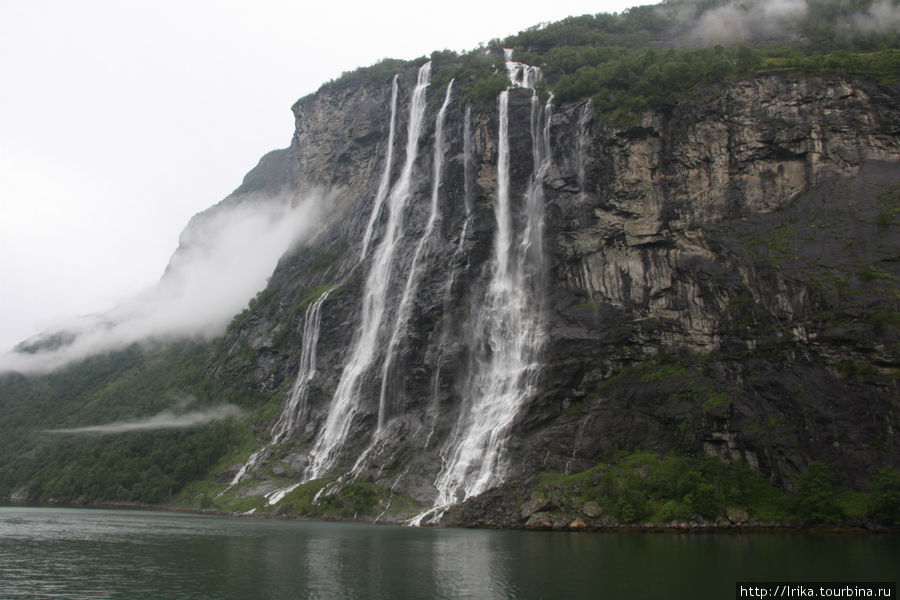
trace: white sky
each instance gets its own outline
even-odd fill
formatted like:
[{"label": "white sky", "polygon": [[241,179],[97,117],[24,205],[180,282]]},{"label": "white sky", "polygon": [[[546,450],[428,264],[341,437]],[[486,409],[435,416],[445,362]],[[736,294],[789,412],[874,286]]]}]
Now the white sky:
[{"label": "white sky", "polygon": [[300,97],[315,91],[323,82],[386,57],[412,59],[437,49],[468,50],[541,22],[585,13],[616,12],[654,0],[567,0],[509,3],[463,0],[450,3],[256,0],[252,1],[127,0],[0,0],[0,351],[71,316],[104,311],[157,281],[190,216],[224,198],[267,151],[288,146],[294,129],[290,106]]}]

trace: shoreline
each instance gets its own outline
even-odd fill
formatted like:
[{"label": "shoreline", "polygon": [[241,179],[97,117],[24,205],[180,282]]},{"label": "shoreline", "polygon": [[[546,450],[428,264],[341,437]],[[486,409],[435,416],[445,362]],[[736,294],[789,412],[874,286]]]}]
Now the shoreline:
[{"label": "shoreline", "polygon": [[[428,524],[420,526],[459,529],[477,529],[507,531],[534,531],[580,533],[686,534],[726,534],[730,535],[751,534],[829,534],[833,535],[856,534],[900,534],[900,526],[886,526],[873,523],[850,525],[821,525],[773,524],[749,522],[745,524],[718,525],[714,523],[649,523],[608,525],[600,526],[592,525],[555,527],[549,526],[501,526],[475,523],[465,524]],[[405,526],[401,521],[375,521],[366,519],[319,516],[272,514],[247,514],[214,509],[205,509],[172,505],[154,505],[124,502],[94,502],[86,503],[33,501],[4,498],[0,500],[0,508],[5,506],[134,510],[226,517],[283,520],[359,523],[363,524]]]}]

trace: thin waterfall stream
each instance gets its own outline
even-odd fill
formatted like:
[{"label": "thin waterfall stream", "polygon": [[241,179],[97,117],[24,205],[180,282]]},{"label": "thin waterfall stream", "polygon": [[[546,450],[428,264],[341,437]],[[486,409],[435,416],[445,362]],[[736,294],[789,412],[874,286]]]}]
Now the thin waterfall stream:
[{"label": "thin waterfall stream", "polygon": [[430,213],[423,232],[417,244],[414,252],[387,348],[387,352],[382,367],[379,401],[378,432],[383,429],[390,410],[389,403],[391,367],[403,332],[410,317],[413,301],[422,275],[420,259],[434,232],[435,224],[439,217],[439,195],[444,157],[444,122],[447,109],[451,99],[453,84],[452,79],[447,88],[444,101],[438,113],[435,130],[434,156]]},{"label": "thin waterfall stream", "polygon": [[472,216],[473,190],[473,159],[472,118],[471,106],[467,106],[464,118],[463,148],[464,194],[465,218],[460,229],[459,238],[453,255],[450,262],[450,273],[446,280],[443,293],[442,304],[443,319],[437,357],[434,368],[431,385],[431,401],[429,408],[431,415],[431,422],[430,431],[422,447],[427,448],[433,434],[439,412],[438,408],[441,370],[443,365],[445,349],[450,331],[450,325],[453,320],[450,318],[452,293],[465,253],[465,244]]},{"label": "thin waterfall stream", "polygon": [[[537,360],[545,335],[541,312],[544,261],[542,240],[543,216],[542,172],[549,157],[549,127],[541,127],[542,122],[549,122],[549,102],[545,112],[537,105],[537,94],[533,91],[530,124],[533,160],[533,171],[524,199],[524,222],[518,234],[510,200],[509,90],[501,92],[498,99],[497,188],[494,212],[496,224],[490,280],[485,296],[472,320],[473,358],[458,420],[443,453],[443,466],[434,484],[438,492],[433,508],[418,515],[408,522],[413,525],[439,519],[446,507],[479,494],[501,482],[507,470],[506,445],[512,424],[524,402],[533,392],[538,365]],[[512,85],[533,88],[541,73],[538,69],[511,62],[511,53],[507,53],[507,68]]]},{"label": "thin waterfall stream", "polygon": [[376,194],[372,209],[363,239],[361,251],[360,260],[365,259],[375,225],[382,210],[383,205],[389,191],[390,177],[393,165],[393,151],[397,113],[398,85],[398,76],[395,75],[392,82],[391,111],[388,140],[384,170]]},{"label": "thin waterfall stream", "polygon": [[431,63],[427,62],[419,70],[417,84],[412,92],[407,139],[406,158],[402,172],[386,200],[388,215],[383,234],[374,251],[363,294],[361,322],[350,354],[331,402],[326,419],[310,452],[310,461],[305,474],[306,481],[319,478],[329,471],[346,439],[354,416],[360,409],[362,380],[375,360],[382,341],[380,333],[387,316],[387,299],[396,252],[403,232],[403,216],[411,194],[413,167],[417,157],[419,140],[422,131],[426,106],[426,90],[430,83]]},{"label": "thin waterfall stream", "polygon": [[[437,493],[432,509],[411,520],[412,525],[439,518],[445,507],[476,495],[502,482],[508,470],[506,446],[512,425],[524,402],[533,394],[545,334],[542,313],[544,288],[543,209],[543,173],[549,160],[550,101],[541,108],[534,86],[540,77],[540,69],[512,61],[508,53],[507,68],[512,86],[533,90],[528,124],[532,147],[532,172],[521,201],[512,202],[510,174],[510,90],[498,96],[497,183],[493,206],[495,230],[484,295],[477,301],[464,326],[471,344],[468,371],[464,379],[462,404],[457,420],[441,452],[443,465],[434,483]],[[405,163],[396,182],[391,187],[390,178],[397,116],[398,78],[392,80],[391,115],[385,164],[362,241],[360,261],[370,260],[364,287],[360,323],[326,415],[309,452],[309,461],[301,481],[266,494],[269,504],[277,503],[301,483],[323,477],[332,470],[364,400],[364,386],[383,351],[379,372],[377,428],[367,449],[357,456],[351,474],[358,477],[391,418],[393,401],[392,370],[412,312],[426,254],[441,216],[440,199],[445,151],[444,126],[454,87],[451,80],[436,116],[429,212],[421,233],[415,242],[397,307],[388,307],[388,297],[402,267],[398,253],[404,237],[404,216],[413,196],[413,172],[423,131],[431,62],[421,66],[410,100]],[[284,440],[305,417],[309,380],[315,372],[315,347],[318,337],[319,311],[329,294],[325,292],[307,309],[300,372],[283,411],[272,430],[272,443],[250,457],[235,483],[264,456],[271,446]],[[463,151],[465,218],[445,286],[443,307],[446,313],[472,215],[473,153],[471,110],[465,111]],[[433,374],[431,406],[436,402],[441,356]],[[343,475],[319,492],[329,494],[345,480]],[[383,228],[376,237],[376,227],[383,213]]]},{"label": "thin waterfall stream", "polygon": [[240,482],[248,472],[253,470],[273,446],[281,442],[287,434],[293,432],[305,416],[309,385],[316,372],[316,357],[321,319],[321,308],[333,288],[327,290],[308,306],[305,314],[301,345],[301,352],[298,371],[288,399],[271,431],[271,441],[257,452],[253,453],[239,470],[223,493]]}]

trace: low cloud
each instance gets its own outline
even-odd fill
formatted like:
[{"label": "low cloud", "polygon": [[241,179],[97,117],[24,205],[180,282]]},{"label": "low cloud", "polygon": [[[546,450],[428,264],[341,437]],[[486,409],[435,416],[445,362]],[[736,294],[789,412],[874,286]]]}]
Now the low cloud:
[{"label": "low cloud", "polygon": [[766,39],[784,36],[786,24],[803,17],[807,11],[807,0],[763,0],[759,2],[748,2],[736,0],[725,5],[708,10],[701,15],[687,36],[692,42],[701,44],[734,43],[759,39]]},{"label": "low cloud", "polygon": [[104,313],[82,317],[22,343],[14,351],[0,355],[0,370],[27,373],[47,372],[88,356],[118,350],[144,340],[165,340],[186,337],[214,337],[221,334],[229,321],[245,307],[255,294],[264,288],[280,257],[293,246],[311,238],[321,222],[322,208],[326,203],[322,194],[311,194],[296,203],[287,197],[244,199],[229,206],[224,203],[195,216],[182,235],[179,246],[160,281],[153,287]]},{"label": "low cloud", "polygon": [[855,15],[853,21],[854,25],[862,29],[878,31],[895,31],[900,28],[900,5],[894,0],[876,0],[867,12]]},{"label": "low cloud", "polygon": [[146,418],[120,421],[104,424],[70,428],[43,430],[44,433],[54,434],[91,435],[114,434],[138,431],[148,431],[191,428],[231,417],[237,417],[242,415],[243,411],[235,405],[225,403],[215,407],[182,413],[178,413],[174,410],[167,410]]},{"label": "low cloud", "polygon": [[[782,39],[791,35],[791,26],[805,18],[810,11],[807,0],[734,0],[697,14],[696,7],[689,4],[671,9],[664,4],[660,7],[683,33],[683,41],[695,45],[730,44],[770,39]],[[854,27],[862,30],[883,31],[896,31],[900,26],[900,5],[897,0],[875,0],[868,10],[843,17],[835,25],[838,29]]]}]

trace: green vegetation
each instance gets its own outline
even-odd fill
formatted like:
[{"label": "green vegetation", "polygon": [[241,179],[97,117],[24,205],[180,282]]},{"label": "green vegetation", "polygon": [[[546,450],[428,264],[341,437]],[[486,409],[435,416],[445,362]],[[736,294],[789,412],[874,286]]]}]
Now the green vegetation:
[{"label": "green vegetation", "polygon": [[332,514],[345,517],[352,517],[360,515],[374,515],[377,497],[381,494],[379,489],[372,483],[357,480],[344,485],[336,493],[323,495],[319,503],[312,506],[308,514]]},{"label": "green vegetation", "polygon": [[868,508],[868,516],[895,525],[900,525],[900,471],[889,466],[884,468],[872,478],[872,492]]},{"label": "green vegetation", "polygon": [[333,288],[332,284],[323,284],[321,285],[314,286],[304,291],[299,302],[300,307],[304,308],[315,302],[317,300],[326,292]]},{"label": "green vegetation", "polygon": [[786,492],[768,483],[760,474],[753,471],[744,463],[729,465],[716,458],[707,456],[695,457],[659,454],[646,451],[627,455],[610,465],[599,465],[586,471],[570,475],[545,473],[536,493],[548,497],[561,493],[579,510],[585,502],[595,501],[603,508],[603,512],[622,523],[688,521],[698,517],[712,521],[725,514],[728,507],[744,507],[752,520],[763,522],[777,522],[788,516],[789,497]]},{"label": "green vegetation", "polygon": [[793,502],[793,510],[802,522],[810,524],[823,524],[840,522],[843,517],[844,513],[835,496],[831,481],[831,475],[826,465],[820,462],[813,462],[808,467],[808,471],[794,478],[796,492]]},{"label": "green vegetation", "polygon": [[435,62],[433,54],[433,64],[436,70],[432,83],[438,91],[437,96],[442,96],[441,92],[452,79],[456,81],[455,85],[458,90],[463,103],[469,103],[483,107],[493,106],[500,92],[507,88],[509,83],[502,60],[498,60],[496,54],[492,56],[481,53],[476,53],[457,57],[451,62],[446,54],[442,56],[443,61]]},{"label": "green vegetation", "polygon": [[[503,47],[512,47],[520,60],[541,66],[550,89],[559,103],[592,98],[595,111],[610,123],[626,123],[645,110],[656,109],[690,98],[701,89],[733,79],[749,77],[760,73],[789,72],[806,75],[839,74],[874,80],[883,84],[895,83],[900,75],[900,35],[844,28],[850,14],[863,13],[872,2],[851,2],[823,1],[811,3],[810,15],[790,25],[801,34],[792,41],[758,41],[729,46],[690,47],[678,43],[680,27],[683,34],[703,11],[713,8],[723,2],[679,2],[657,7],[638,7],[617,15],[600,14],[569,18],[541,29],[531,29],[501,41]],[[692,11],[695,19],[684,19]]]},{"label": "green vegetation", "polygon": [[0,497],[18,493],[30,498],[77,502],[114,501],[156,504],[169,502],[187,483],[206,476],[210,469],[235,447],[241,446],[249,433],[245,420],[231,417],[188,428],[104,433],[51,433],[56,429],[142,420],[163,413],[174,415],[218,407],[227,403],[251,412],[262,406],[269,397],[232,382],[216,381],[206,375],[205,365],[214,358],[216,345],[206,342],[187,341],[156,347],[132,346],[122,351],[94,357],[39,378],[10,375],[0,388],[0,410],[4,417],[0,424]]},{"label": "green vegetation", "polygon": [[870,517],[888,524],[900,524],[900,472],[888,467],[872,478],[872,493],[859,492],[833,486],[830,473],[824,463],[812,462],[806,472],[793,477],[794,493],[789,493],[773,485],[745,463],[727,464],[712,456],[688,456],[639,451],[576,474],[544,473],[534,492],[534,496],[550,499],[557,511],[579,514],[586,502],[595,502],[601,507],[602,515],[621,523],[655,523],[686,522],[701,519],[710,522],[745,510],[747,520],[761,523],[780,524],[830,525],[843,523],[846,518]]},{"label": "green vegetation", "polygon": [[[550,87],[558,102],[569,102],[588,97],[592,98],[595,111],[609,121],[619,123],[644,111],[663,107],[691,97],[696,91],[731,79],[747,77],[762,73],[793,72],[806,75],[836,73],[890,83],[896,80],[900,67],[900,51],[893,49],[870,53],[849,53],[844,51],[803,53],[798,49],[782,45],[770,46],[760,44],[755,46],[744,45],[728,48],[718,45],[711,48],[672,48],[662,51],[652,48],[620,48],[613,52],[596,52],[594,48],[574,49],[567,55],[561,47],[552,52],[547,63],[548,79],[555,74],[558,78]],[[573,71],[567,70],[571,65],[580,65]]]},{"label": "green vegetation", "polygon": [[[246,459],[258,446],[257,435],[277,419],[289,379],[273,392],[252,388],[258,365],[260,336],[278,348],[296,347],[302,311],[334,285],[334,268],[350,249],[339,241],[323,252],[303,247],[284,258],[277,278],[229,325],[225,337],[214,342],[186,341],[153,347],[136,345],[42,377],[2,376],[0,391],[0,495],[77,502],[175,503],[201,508],[342,517],[375,516],[392,493],[388,489],[362,480],[343,484],[319,479],[299,486],[274,508],[257,496],[244,496],[250,485],[219,495],[226,485],[209,477]],[[541,67],[544,77],[537,90],[561,103],[591,99],[595,112],[608,123],[633,125],[643,111],[669,108],[679,102],[715,98],[721,83],[762,74],[843,75],[894,85],[900,76],[900,34],[844,26],[872,7],[872,0],[808,0],[809,12],[785,26],[783,40],[755,38],[732,44],[705,44],[690,35],[702,12],[724,5],[727,0],[675,0],[659,5],[634,8],[617,15],[586,15],[531,29],[464,54],[445,50],[432,53],[432,102],[437,103],[453,79],[461,102],[490,109],[507,83],[502,48],[513,48],[517,60]],[[894,524],[900,520],[900,473],[888,467],[872,478],[872,493],[837,489],[825,464],[815,463],[787,484],[793,494],[774,486],[745,464],[726,464],[717,458],[694,455],[713,426],[749,394],[703,364],[708,358],[664,354],[629,365],[588,391],[614,394],[629,386],[649,389],[648,395],[674,409],[670,415],[648,411],[625,427],[656,426],[671,454],[634,450],[636,442],[625,433],[612,447],[623,451],[614,460],[577,474],[544,473],[537,492],[560,498],[560,509],[575,511],[591,500],[619,522],[714,520],[736,507],[762,522],[832,523],[863,516]],[[862,287],[896,295],[896,278],[873,262],[814,274],[808,286],[819,297],[835,296],[810,323],[827,336],[892,336],[900,321],[894,305],[863,302]],[[766,314],[745,284],[729,286],[725,335],[751,329],[769,336],[751,351],[738,346],[728,358],[786,362],[783,343],[791,329]],[[239,406],[245,417],[224,419],[193,428],[86,435],[48,433],[48,429],[74,428],[225,405]],[[736,243],[755,259],[755,266],[773,270],[796,258],[800,245],[796,218],[739,237]],[[411,72],[427,58],[408,61],[390,59],[347,73],[323,86],[323,90],[351,90],[355,84],[382,85],[400,71]],[[797,416],[779,409],[743,426],[743,433],[765,439],[787,436]],[[261,190],[280,172],[290,153],[282,150],[267,155],[245,179],[238,192]],[[870,213],[870,228],[883,238],[896,223],[900,200],[897,186],[878,198],[878,211]],[[851,385],[883,374],[860,353],[829,365]],[[402,447],[382,470],[391,476],[402,473],[414,450]],[[664,323],[650,319],[641,322],[650,345]],[[572,418],[590,404],[587,397],[568,406],[561,415]],[[802,385],[792,386],[770,394],[805,396]],[[65,333],[42,342],[46,348],[68,343]],[[409,497],[397,495],[397,506],[416,508]],[[828,221],[827,232],[838,234],[841,221]],[[598,311],[604,303],[585,303],[576,308]],[[300,269],[308,278],[284,282]],[[827,230],[818,223],[808,241]]]},{"label": "green vegetation", "polygon": [[679,364],[674,364],[670,362],[662,362],[661,364],[655,365],[646,365],[653,370],[646,371],[641,374],[640,378],[643,383],[653,382],[666,380],[674,378],[683,378],[697,375],[697,372],[688,371],[685,367]]},{"label": "green vegetation", "polygon": [[261,158],[257,166],[246,174],[241,184],[233,193],[238,194],[247,194],[274,186],[283,180],[284,172],[290,172],[286,166],[292,159],[289,149],[281,149],[269,152]]},{"label": "green vegetation", "polygon": [[241,432],[235,423],[214,423],[189,431],[134,432],[82,438],[66,435],[56,440],[40,440],[33,452],[33,458],[7,475],[14,481],[22,470],[29,471],[27,493],[28,497],[79,502],[118,501],[158,504],[168,503],[185,484],[206,475],[209,467],[239,439]]},{"label": "green vegetation", "polygon": [[890,228],[896,224],[896,218],[900,211],[900,185],[894,185],[888,192],[881,194],[878,198],[878,203],[881,209],[876,217],[876,223],[879,229],[880,235],[885,235]]},{"label": "green vegetation", "polygon": [[[432,53],[433,87],[441,92],[450,80],[455,78],[462,102],[491,107],[500,91],[507,87],[502,48],[513,48],[516,60],[541,67],[545,79],[538,85],[542,93],[552,92],[557,103],[592,99],[595,112],[608,123],[632,125],[643,111],[662,108],[707,92],[700,91],[730,80],[765,73],[783,72],[810,75],[840,74],[891,84],[900,78],[900,33],[864,26],[874,0],[810,0],[808,10],[778,24],[779,36],[762,30],[728,44],[717,44],[696,29],[704,13],[727,4],[727,0],[679,0],[657,5],[635,7],[618,14],[603,13],[571,17],[547,25],[537,26],[462,55],[446,50]],[[424,57],[413,61],[386,60],[344,75],[324,87],[388,79],[403,68],[423,63]],[[760,17],[749,12],[742,18],[752,26]],[[753,3],[738,3],[738,10],[751,11]]]},{"label": "green vegetation", "polygon": [[[257,506],[251,501],[234,495],[215,500],[224,484],[215,489],[203,481],[245,459],[258,446],[257,433],[268,428],[281,411],[281,403],[291,382],[288,378],[279,389],[264,391],[256,382],[259,354],[256,344],[251,345],[249,331],[266,326],[267,344],[290,348],[299,332],[293,320],[332,284],[323,284],[291,291],[288,303],[282,302],[284,286],[270,285],[251,300],[248,307],[231,321],[223,337],[212,341],[196,340],[134,344],[126,349],[87,358],[49,375],[22,376],[13,373],[0,376],[0,495],[69,502],[118,502],[179,505],[230,510],[248,510]],[[220,418],[184,428],[55,433],[51,430],[80,428],[121,422],[132,423],[163,416],[177,420],[180,415],[208,411]],[[347,246],[339,244],[314,257],[307,248],[287,258],[296,267],[315,274],[329,268],[344,256]]]},{"label": "green vegetation", "polygon": [[386,491],[373,484],[365,481],[355,481],[344,484],[338,484],[326,479],[316,479],[300,485],[289,493],[274,507],[263,506],[261,511],[266,512],[273,510],[281,514],[308,516],[321,516],[345,518],[366,517],[375,517],[380,512],[377,501]]},{"label": "green vegetation", "polygon": [[341,241],[334,244],[324,251],[316,254],[312,259],[309,264],[308,270],[311,275],[325,270],[335,265],[338,261],[344,257],[348,249],[346,242]]},{"label": "green vegetation", "polygon": [[321,89],[340,89],[361,83],[367,83],[378,82],[391,78],[399,71],[413,64],[420,64],[425,61],[424,57],[410,61],[390,58],[385,58],[370,66],[358,68],[352,71],[345,72],[339,77],[323,85]]}]

